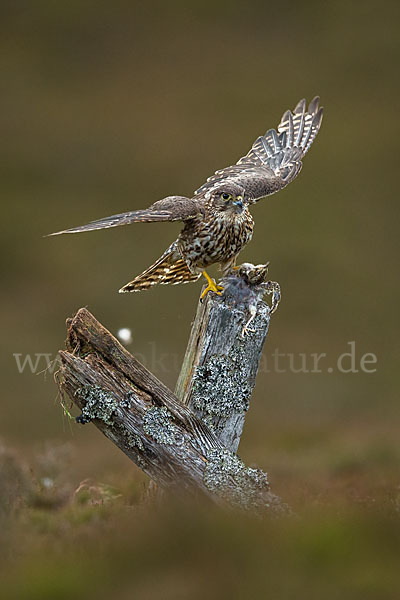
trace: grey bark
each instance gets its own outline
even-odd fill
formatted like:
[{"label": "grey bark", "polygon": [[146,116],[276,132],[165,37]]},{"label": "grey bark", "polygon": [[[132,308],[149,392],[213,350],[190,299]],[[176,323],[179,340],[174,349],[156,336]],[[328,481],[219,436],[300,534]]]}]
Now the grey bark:
[{"label": "grey bark", "polygon": [[286,509],[278,497],[270,492],[266,474],[258,469],[246,468],[242,461],[233,453],[225,449],[214,433],[185,406],[178,401],[173,393],[122,347],[116,339],[85,309],[80,309],[73,319],[68,322],[67,351],[60,351],[61,367],[57,377],[60,389],[82,410],[77,422],[86,423],[90,421],[124,452],[135,463],[157,483],[164,488],[204,494],[216,503],[227,503],[233,506],[260,511],[268,510],[281,512]]},{"label": "grey bark", "polygon": [[[203,304],[199,302],[183,364],[176,388],[176,396],[192,409],[194,413],[212,429],[226,448],[235,452],[238,448],[250,399],[254,386],[264,343],[268,332],[271,314],[277,307],[280,297],[279,285],[274,282],[266,281],[269,264],[256,266],[245,263],[236,273],[223,279],[224,292],[221,296],[208,294],[207,301]],[[266,293],[273,294],[271,309],[262,299]]]}]

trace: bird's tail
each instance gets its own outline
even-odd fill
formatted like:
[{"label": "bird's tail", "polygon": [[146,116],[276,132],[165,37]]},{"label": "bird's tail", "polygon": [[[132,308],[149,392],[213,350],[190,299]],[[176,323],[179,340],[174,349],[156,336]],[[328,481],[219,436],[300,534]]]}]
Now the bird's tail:
[{"label": "bird's tail", "polygon": [[175,243],[170,246],[158,260],[141,274],[136,277],[130,282],[123,286],[119,291],[121,293],[139,291],[145,290],[157,284],[170,284],[175,285],[197,280],[202,274],[192,273],[185,262],[180,256],[176,248]]}]

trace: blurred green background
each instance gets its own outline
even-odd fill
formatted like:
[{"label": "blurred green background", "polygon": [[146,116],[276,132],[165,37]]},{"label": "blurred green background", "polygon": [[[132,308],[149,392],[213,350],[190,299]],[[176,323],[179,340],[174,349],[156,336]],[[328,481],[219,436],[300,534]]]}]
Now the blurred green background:
[{"label": "blurred green background", "polygon": [[[399,463],[398,345],[399,255],[397,174],[399,121],[398,117],[399,11],[397,2],[308,2],[286,3],[195,0],[191,2],[5,1],[1,8],[1,112],[0,181],[3,212],[0,238],[2,326],[1,478],[9,518],[4,529],[8,549],[2,557],[6,568],[14,561],[5,589],[9,597],[68,598],[82,590],[86,598],[114,589],[114,597],[198,597],[202,575],[213,580],[212,592],[224,597],[224,581],[230,581],[230,596],[320,598],[398,598],[395,557],[398,546]],[[257,222],[253,241],[241,254],[242,261],[270,262],[270,276],[282,286],[282,303],[274,316],[240,449],[243,460],[268,470],[273,489],[305,517],[289,525],[257,524],[218,512],[170,506],[166,514],[138,513],[137,503],[146,478],[93,427],[72,425],[63,415],[52,374],[41,357],[34,375],[27,366],[20,374],[15,356],[47,354],[54,358],[65,337],[65,319],[85,305],[113,332],[128,326],[134,338],[130,347],[170,388],[175,385],[201,286],[159,287],[143,294],[118,295],[117,290],[156,259],[177,235],[179,224],[147,224],[58,238],[42,238],[48,233],[115,213],[143,207],[169,194],[190,195],[209,175],[245,154],[256,137],[277,124],[284,110],[320,94],[326,113],[320,134],[305,159],[301,176],[285,190],[259,203],[252,212]],[[302,367],[300,354],[327,353],[319,373],[276,372],[271,355],[275,352],[294,355],[296,369]],[[363,354],[372,353],[377,356],[376,372],[340,373],[335,366],[338,355],[349,351],[349,341],[354,341],[358,368]],[[87,477],[95,483],[83,505],[71,502],[71,495]],[[96,488],[101,482],[116,487],[116,494]],[[124,581],[119,596],[113,587],[116,579]],[[128,555],[136,565],[130,581]]]}]

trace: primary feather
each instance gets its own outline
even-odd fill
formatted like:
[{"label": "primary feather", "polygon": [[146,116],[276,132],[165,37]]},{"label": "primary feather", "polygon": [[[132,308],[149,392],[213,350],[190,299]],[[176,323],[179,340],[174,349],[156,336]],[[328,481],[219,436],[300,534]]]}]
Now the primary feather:
[{"label": "primary feather", "polygon": [[115,227],[130,224],[136,222],[142,222],[179,221],[184,221],[199,214],[202,208],[202,204],[197,201],[181,196],[171,196],[156,202],[147,209],[127,212],[96,220],[84,225],[49,234],[51,236],[68,233],[69,234]]},{"label": "primary feather", "polygon": [[285,111],[276,130],[270,128],[264,135],[257,138],[248,153],[235,164],[218,171],[194,192],[193,198],[170,196],[156,202],[146,209],[117,214],[82,225],[50,234],[76,233],[114,227],[137,222],[182,221],[184,226],[177,239],[155,263],[122,288],[121,292],[145,290],[156,284],[176,284],[197,280],[207,267],[218,262],[224,274],[234,267],[239,252],[251,240],[254,222],[248,209],[249,205],[283,188],[297,176],[302,166],[302,160],[318,133],[322,118],[322,110],[319,106],[319,98],[315,97],[306,109],[306,100],[301,100],[292,111]]},{"label": "primary feather", "polygon": [[257,138],[248,153],[235,164],[218,171],[213,175],[195,192],[195,196],[200,196],[210,191],[217,185],[227,182],[234,182],[243,187],[250,200],[254,202],[283,188],[295,178],[301,170],[303,157],[306,153],[317,135],[322,121],[323,109],[319,107],[319,97],[315,97],[309,104],[307,111],[305,99],[300,101],[292,112],[288,110],[284,114],[276,130],[270,128],[264,135]]}]

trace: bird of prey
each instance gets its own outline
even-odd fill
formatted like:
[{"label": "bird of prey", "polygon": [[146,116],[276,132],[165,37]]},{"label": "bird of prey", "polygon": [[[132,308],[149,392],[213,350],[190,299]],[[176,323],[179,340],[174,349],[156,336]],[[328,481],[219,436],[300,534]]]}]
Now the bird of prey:
[{"label": "bird of prey", "polygon": [[300,172],[303,158],[317,135],[321,124],[323,109],[319,107],[319,97],[315,97],[307,107],[305,98],[298,102],[293,112],[287,110],[283,115],[277,129],[269,129],[266,134],[257,138],[248,153],[235,164],[217,171],[200,187],[195,191],[192,198],[180,196],[169,196],[152,204],[149,208],[115,215],[52,234],[76,233],[113,227],[139,222],[182,221],[184,226],[178,237],[154,264],[121,288],[120,292],[142,291],[157,284],[178,284],[196,280],[203,274],[209,284],[202,294],[202,299],[210,290],[220,295],[222,289],[205,271],[212,264],[219,263],[221,272],[225,275],[235,268],[236,258],[243,247],[251,240],[254,222],[249,210],[250,206],[259,200],[286,187]]}]

